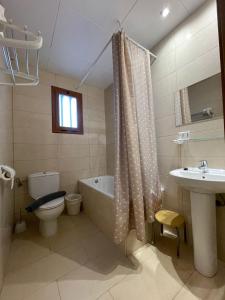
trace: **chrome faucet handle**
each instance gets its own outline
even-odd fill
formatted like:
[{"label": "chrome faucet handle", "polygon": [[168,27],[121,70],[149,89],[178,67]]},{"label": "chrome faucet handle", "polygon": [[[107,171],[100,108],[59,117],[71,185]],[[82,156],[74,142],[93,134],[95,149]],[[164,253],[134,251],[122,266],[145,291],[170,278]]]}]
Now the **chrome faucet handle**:
[{"label": "chrome faucet handle", "polygon": [[207,160],[202,160],[201,159],[200,164],[198,168],[204,172],[206,172],[208,168],[208,164]]}]

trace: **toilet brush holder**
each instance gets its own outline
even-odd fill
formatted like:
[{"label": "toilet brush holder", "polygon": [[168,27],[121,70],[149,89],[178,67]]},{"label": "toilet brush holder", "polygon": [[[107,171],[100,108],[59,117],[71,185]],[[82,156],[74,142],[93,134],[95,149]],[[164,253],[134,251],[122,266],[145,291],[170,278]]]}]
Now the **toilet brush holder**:
[{"label": "toilet brush holder", "polygon": [[26,223],[24,220],[20,220],[22,221],[18,221],[15,226],[15,233],[20,233],[25,232],[27,228]]},{"label": "toilet brush holder", "polygon": [[22,212],[20,208],[19,221],[16,223],[15,228],[15,233],[21,233],[25,231],[26,231],[27,228],[26,223],[23,219],[22,221]]}]

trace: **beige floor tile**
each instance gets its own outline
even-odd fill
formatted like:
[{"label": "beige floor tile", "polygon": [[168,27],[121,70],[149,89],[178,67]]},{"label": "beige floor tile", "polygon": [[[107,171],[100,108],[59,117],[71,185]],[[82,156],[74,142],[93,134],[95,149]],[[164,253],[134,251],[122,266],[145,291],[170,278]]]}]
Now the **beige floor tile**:
[{"label": "beige floor tile", "polygon": [[46,256],[50,255],[50,250],[47,248],[39,245],[32,241],[28,240],[18,239],[14,239],[12,244],[8,262],[7,271],[10,272],[25,266],[38,260]]},{"label": "beige floor tile", "polygon": [[134,300],[139,299],[170,300],[180,291],[184,284],[190,277],[193,272],[193,265],[181,260],[177,260],[156,248],[149,245],[134,253],[133,262],[135,258],[135,265],[139,266],[136,272],[134,272],[128,276],[118,284],[113,287],[110,291],[115,300],[123,300],[127,299]]},{"label": "beige floor tile", "polygon": [[149,286],[148,282],[146,282],[140,274],[130,274],[123,280],[110,289],[110,293],[112,296],[114,300],[138,300],[136,299],[144,300],[155,299],[153,300],[161,299],[155,293],[155,288],[152,292],[151,287],[152,286]]},{"label": "beige floor tile", "polygon": [[196,299],[213,300],[224,300],[225,298],[225,268],[224,264],[220,264],[219,266],[218,273],[212,278],[206,278],[196,271],[193,274],[190,278],[188,282],[182,289],[175,298],[177,300],[192,300]]},{"label": "beige floor tile", "polygon": [[117,257],[113,257],[109,258],[109,256],[104,257],[102,256],[95,260],[90,262],[84,266],[66,275],[62,278],[60,278],[58,284],[61,297],[62,300],[77,300],[75,299],[82,300],[97,299],[100,295],[107,291],[108,289],[121,280],[131,272],[132,272],[132,267],[129,261],[119,261]]},{"label": "beige floor tile", "polygon": [[81,243],[84,248],[86,251],[89,258],[89,259],[93,259],[97,257],[105,254],[108,253],[109,255],[117,253],[117,254],[121,254],[118,247],[107,237],[101,232],[97,232],[96,234],[92,235],[89,236],[89,238],[83,239]]},{"label": "beige floor tile", "polygon": [[97,299],[98,300],[114,300],[110,293],[108,292],[104,294]]},{"label": "beige floor tile", "polygon": [[89,258],[85,249],[80,245],[75,245],[77,246],[72,246],[68,247],[58,250],[55,251],[55,253],[57,253],[64,257],[69,259],[73,261],[73,262],[79,264],[77,265],[82,265],[87,262]]},{"label": "beige floor tile", "polygon": [[72,224],[68,225],[68,220],[67,222],[67,226],[64,224],[63,226],[59,226],[59,229],[57,234],[49,239],[50,246],[51,250],[56,251],[65,248],[69,246],[79,246],[82,242],[83,240],[88,239],[93,236],[99,232],[97,228],[84,217],[85,220],[79,219],[79,221],[78,221],[72,217],[70,221],[74,224],[73,225],[70,229],[67,227],[72,226]]},{"label": "beige floor tile", "polygon": [[14,239],[16,239],[26,241],[30,241],[42,247],[50,249],[50,239],[42,236],[41,235],[39,231],[39,220],[36,218],[28,218],[27,223],[27,229],[25,232],[17,234],[14,235]]},{"label": "beige floor tile", "polygon": [[19,270],[10,273],[6,276],[0,300],[19,300],[33,293],[37,290],[44,287],[49,283],[53,281],[67,273],[71,272],[73,270],[79,266],[75,262],[57,254],[52,254],[42,259]]},{"label": "beige floor tile", "polygon": [[35,292],[34,294],[30,295],[29,296],[24,298],[24,300],[60,300],[60,297],[57,284],[55,281],[47,286]]},{"label": "beige floor tile", "polygon": [[162,242],[155,247],[151,245],[146,245],[142,248],[134,253],[134,256],[146,270],[151,272],[154,268],[162,267],[167,273],[171,274],[171,277],[176,279],[181,285],[187,282],[191,275],[194,271],[193,262],[192,252],[191,248],[183,246],[182,249],[182,256],[179,258],[176,257],[176,247],[173,247],[174,242],[167,239],[163,239]]},{"label": "beige floor tile", "polygon": [[74,220],[75,216],[69,216],[65,214],[62,214],[58,219],[58,230],[59,232],[73,229],[74,227],[74,223],[73,218]]}]

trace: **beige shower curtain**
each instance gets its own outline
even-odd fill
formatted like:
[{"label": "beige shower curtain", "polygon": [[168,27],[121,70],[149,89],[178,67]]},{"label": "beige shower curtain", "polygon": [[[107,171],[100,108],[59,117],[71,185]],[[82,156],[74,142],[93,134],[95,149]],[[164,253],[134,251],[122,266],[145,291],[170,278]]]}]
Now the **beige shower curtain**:
[{"label": "beige shower curtain", "polygon": [[145,220],[151,222],[154,218],[154,213],[159,209],[161,204],[160,198],[160,188],[158,172],[156,145],[152,90],[149,53],[136,45],[126,37],[125,33],[120,32],[113,35],[113,60],[114,82],[115,112],[116,118],[115,122],[116,126],[115,131],[116,138],[115,161],[115,222],[114,239],[116,243],[122,242],[126,237],[130,229],[135,228],[138,240],[145,240]]}]

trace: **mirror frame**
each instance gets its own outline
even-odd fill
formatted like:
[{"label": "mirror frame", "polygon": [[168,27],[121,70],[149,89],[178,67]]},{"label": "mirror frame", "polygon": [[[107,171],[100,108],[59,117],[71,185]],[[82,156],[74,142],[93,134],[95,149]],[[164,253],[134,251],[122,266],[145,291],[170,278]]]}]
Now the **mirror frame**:
[{"label": "mirror frame", "polygon": [[218,24],[219,42],[220,50],[221,70],[222,89],[223,99],[223,105],[224,125],[224,131],[225,129],[225,1],[223,0],[217,0],[217,6]]}]

